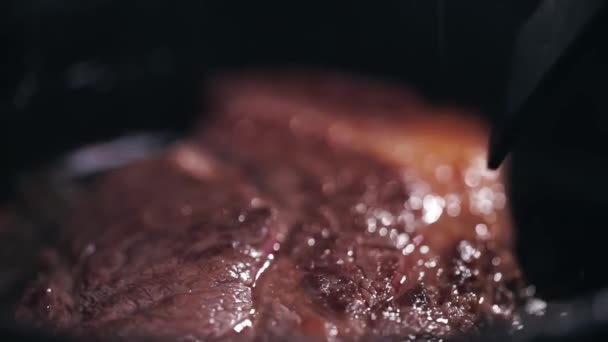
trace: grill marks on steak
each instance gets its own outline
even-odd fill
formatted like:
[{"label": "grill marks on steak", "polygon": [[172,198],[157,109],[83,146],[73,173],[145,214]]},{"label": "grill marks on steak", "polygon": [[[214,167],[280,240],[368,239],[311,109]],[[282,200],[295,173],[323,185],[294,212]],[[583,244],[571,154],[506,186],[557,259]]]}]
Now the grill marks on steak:
[{"label": "grill marks on steak", "polygon": [[[29,286],[17,315],[22,320],[77,334],[93,334],[103,339],[149,336],[187,339],[223,337],[265,340],[294,335],[325,340],[370,338],[384,336],[415,336],[441,338],[472,332],[479,321],[510,316],[517,299],[514,294],[520,285],[519,271],[511,257],[509,228],[503,214],[504,196],[498,175],[483,172],[484,135],[460,118],[454,122],[461,126],[433,124],[432,129],[414,113],[434,111],[399,92],[329,77],[310,77],[298,85],[298,77],[276,77],[269,82],[254,75],[247,79],[220,82],[211,98],[216,115],[186,144],[161,158],[132,165],[104,177],[82,198],[80,207],[66,223],[64,245],[58,251],[71,250],[70,254],[54,252],[57,261]],[[352,112],[368,114],[376,109],[379,118],[391,118],[390,124],[363,116],[348,117]],[[413,113],[401,120],[401,113]]]}]

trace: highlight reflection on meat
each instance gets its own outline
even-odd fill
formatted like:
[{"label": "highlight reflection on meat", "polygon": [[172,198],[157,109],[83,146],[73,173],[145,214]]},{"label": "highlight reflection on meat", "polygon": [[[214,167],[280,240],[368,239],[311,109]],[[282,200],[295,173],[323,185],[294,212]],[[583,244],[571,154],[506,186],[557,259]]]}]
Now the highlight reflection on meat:
[{"label": "highlight reflection on meat", "polygon": [[473,332],[482,322],[510,318],[521,282],[519,272],[512,258],[510,228],[506,218],[504,189],[499,174],[485,170],[485,128],[469,116],[426,104],[406,90],[335,75],[307,73],[258,73],[222,77],[211,83],[209,117],[191,138],[162,156],[122,168],[103,177],[80,200],[80,205],[64,223],[63,245],[46,253],[47,266],[27,288],[16,314],[19,320],[64,333],[97,337],[104,340],[156,337],[188,341],[213,338],[272,339],[294,335],[329,340],[347,340],[386,336],[417,336],[442,338]]}]

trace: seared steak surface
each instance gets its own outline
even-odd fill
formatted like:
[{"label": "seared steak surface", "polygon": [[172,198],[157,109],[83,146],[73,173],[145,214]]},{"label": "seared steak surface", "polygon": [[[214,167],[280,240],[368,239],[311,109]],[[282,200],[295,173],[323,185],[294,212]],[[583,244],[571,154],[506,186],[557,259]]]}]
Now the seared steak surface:
[{"label": "seared steak surface", "polygon": [[207,109],[210,114],[190,138],[160,156],[132,164],[99,177],[79,198],[78,204],[61,223],[61,243],[42,252],[44,262],[36,279],[28,285],[16,312],[17,320],[59,333],[99,340],[161,340],[192,341],[225,338],[237,340],[272,340],[292,336],[315,340],[353,340],[392,336],[442,339],[475,333],[482,323],[511,319],[521,281],[511,250],[511,232],[506,217],[504,188],[499,174],[485,170],[485,130],[474,118],[424,103],[406,90],[342,76],[307,73],[258,73],[222,77],[211,82]]}]

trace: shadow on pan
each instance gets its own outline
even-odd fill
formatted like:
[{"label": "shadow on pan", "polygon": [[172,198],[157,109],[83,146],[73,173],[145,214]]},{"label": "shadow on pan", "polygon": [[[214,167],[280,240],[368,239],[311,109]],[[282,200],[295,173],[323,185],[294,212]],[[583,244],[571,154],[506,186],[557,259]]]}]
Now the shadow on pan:
[{"label": "shadow on pan", "polygon": [[[479,108],[493,121],[492,113],[500,113],[512,41],[517,29],[536,6],[537,1],[488,2],[480,0],[461,2],[434,0],[387,1],[382,4],[295,4],[277,3],[231,5],[218,1],[183,1],[178,6],[168,1],[123,1],[95,0],[84,3],[73,0],[49,2],[34,0],[13,1],[0,4],[0,39],[5,52],[1,57],[0,102],[0,137],[3,154],[2,194],[8,196],[16,176],[25,170],[45,164],[69,149],[87,143],[106,140],[131,132],[159,132],[184,133],[198,111],[196,103],[201,80],[205,74],[216,69],[248,66],[303,65],[356,72],[408,83],[433,101]],[[593,191],[593,187],[576,185],[583,177],[560,177],[552,187],[556,193],[549,196],[545,188],[535,188],[539,178],[530,177],[530,166],[520,160],[537,160],[534,171],[559,167],[545,163],[540,151],[526,149],[514,158],[513,182],[517,211],[521,227],[536,225],[561,227],[555,231],[570,232],[576,229],[581,212],[602,222],[603,196]],[[529,329],[519,335],[522,341],[548,339],[599,338],[606,319],[598,308],[605,295],[577,289],[549,295],[564,298],[548,308],[543,318],[530,317]],[[579,237],[577,244],[563,254],[580,252],[587,248],[584,237]],[[569,151],[582,159],[570,163],[585,163],[586,158],[602,158]],[[544,201],[542,208],[530,213],[531,202]],[[593,194],[559,192],[573,187]],[[588,199],[585,205],[574,206],[580,199]],[[544,254],[528,246],[530,253]],[[563,284],[557,279],[553,287],[558,288]],[[38,340],[36,335],[25,340]]]}]

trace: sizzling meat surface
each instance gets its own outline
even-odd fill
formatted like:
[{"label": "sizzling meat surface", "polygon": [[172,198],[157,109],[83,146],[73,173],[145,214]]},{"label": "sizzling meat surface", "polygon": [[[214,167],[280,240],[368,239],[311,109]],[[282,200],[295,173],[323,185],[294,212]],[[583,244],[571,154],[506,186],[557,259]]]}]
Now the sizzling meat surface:
[{"label": "sizzling meat surface", "polygon": [[515,307],[521,279],[511,253],[511,233],[506,217],[504,189],[499,174],[485,170],[485,129],[473,119],[450,110],[429,106],[403,89],[335,75],[262,72],[223,77],[211,82],[208,111],[211,115],[190,138],[161,156],[119,169],[101,177],[80,197],[78,206],[63,222],[61,244],[44,252],[44,264],[37,278],[28,285],[15,315],[21,321],[60,333],[104,340],[162,339],[188,341],[228,338],[239,340],[269,340],[291,336],[323,340],[347,340],[394,336],[405,338],[445,338],[474,333],[482,323],[508,319]]}]

